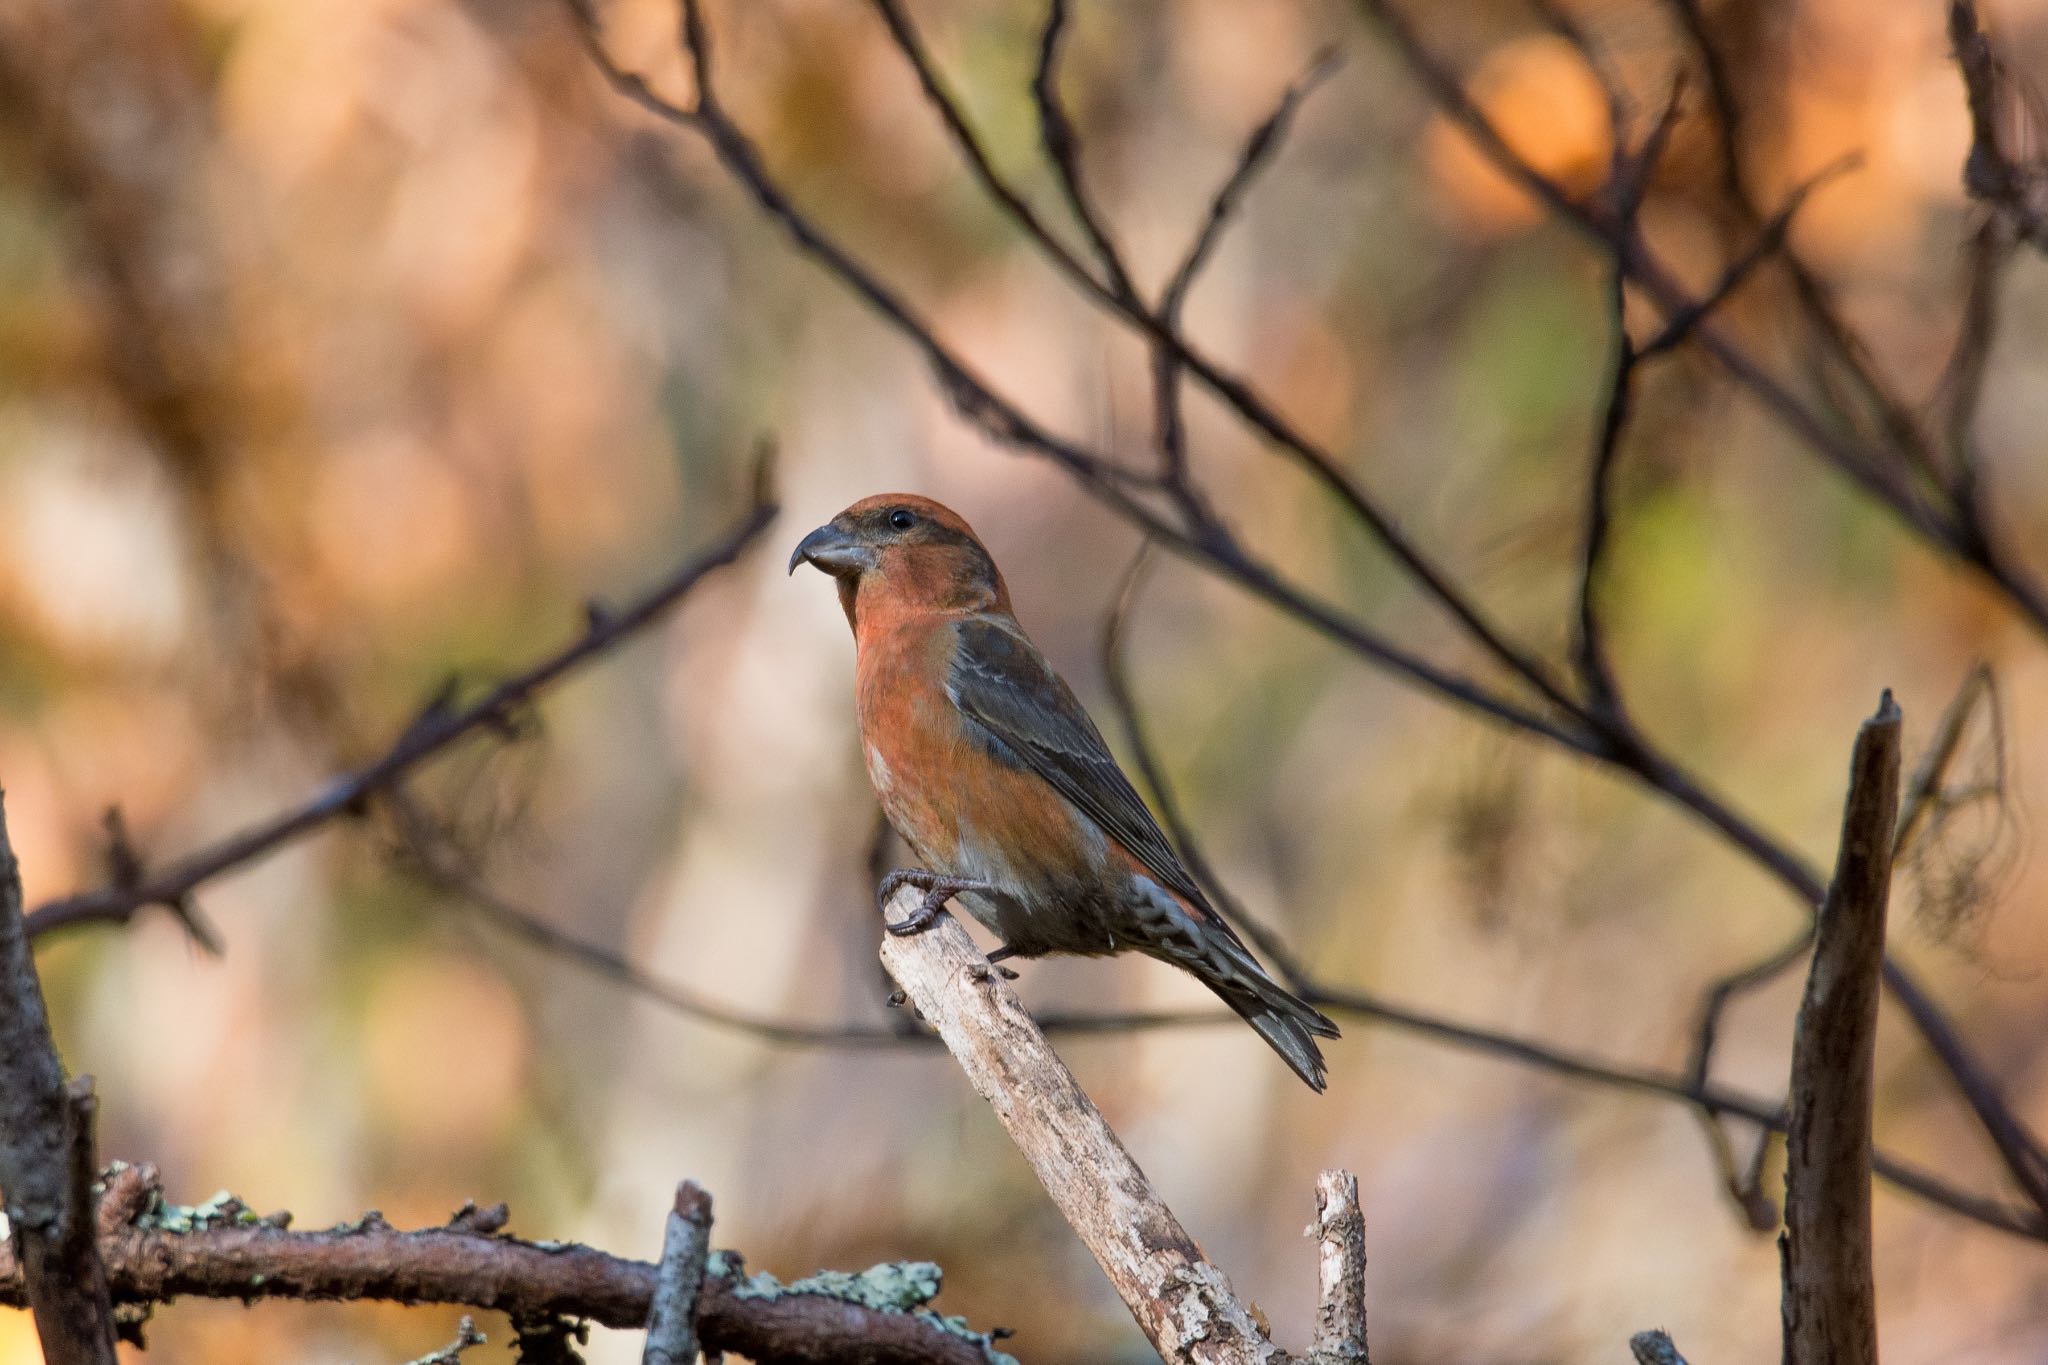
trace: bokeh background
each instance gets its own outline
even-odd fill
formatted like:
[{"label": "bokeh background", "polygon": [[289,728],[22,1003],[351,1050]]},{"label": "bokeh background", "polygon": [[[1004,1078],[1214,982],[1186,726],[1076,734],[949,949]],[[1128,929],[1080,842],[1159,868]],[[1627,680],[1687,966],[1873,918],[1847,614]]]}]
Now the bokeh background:
[{"label": "bokeh background", "polygon": [[[568,639],[590,595],[618,600],[712,537],[744,506],[750,447],[773,433],[786,512],[763,546],[653,632],[560,689],[520,744],[465,747],[418,785],[505,896],[720,1003],[807,1022],[885,1020],[865,866],[874,813],[852,737],[851,645],[827,584],[781,571],[790,543],[858,495],[913,488],[954,504],[984,533],[1037,640],[1099,708],[1098,621],[1136,538],[1047,465],[989,446],[954,418],[909,351],[770,229],[697,145],[610,95],[549,0],[7,0],[0,32],[0,772],[30,902],[103,882],[106,807],[158,858],[222,835],[379,751],[446,677],[486,680]],[[516,1230],[652,1258],[678,1177],[714,1191],[719,1241],[783,1276],[907,1255],[944,1263],[944,1309],[1013,1328],[1026,1361],[1143,1360],[1140,1337],[991,1118],[938,1051],[779,1048],[669,1011],[503,934],[398,865],[374,820],[329,832],[202,892],[229,949],[209,959],[164,915],[51,941],[40,953],[68,1066],[99,1077],[107,1153],[151,1161],[192,1202],[220,1188],[319,1226],[377,1207],[401,1226],[505,1198]],[[1599,261],[1486,169],[1345,4],[1150,0],[1079,8],[1067,74],[1090,180],[1147,282],[1168,271],[1247,130],[1324,44],[1343,54],[1191,304],[1190,328],[1369,485],[1525,642],[1563,649],[1580,497],[1609,342]],[[1164,563],[1134,622],[1132,672],[1163,761],[1228,882],[1331,980],[1619,1061],[1677,1067],[1701,985],[1790,935],[1797,907],[1697,825],[1623,782],[1426,700],[1189,567]],[[1072,1041],[1064,1051],[1182,1219],[1290,1339],[1312,1309],[1311,1176],[1324,1165],[1359,1171],[1369,1225],[1377,1360],[1612,1361],[1630,1331],[1661,1324],[1700,1362],[1776,1356],[1778,1254],[1731,1211],[1693,1115],[1352,1021],[1317,1099],[1236,1027]],[[1651,371],[1624,458],[1611,602],[1620,671],[1649,729],[1817,863],[1830,859],[1849,738],[1887,685],[1906,707],[1909,758],[1975,663],[1999,677],[2004,740],[1973,730],[1963,771],[2005,793],[1945,827],[1901,885],[1892,934],[2037,1129],[2048,1127],[2048,859],[2034,835],[2048,769],[2048,642],[1818,465],[1700,360]],[[1141,460],[1149,440],[1144,353],[1076,299],[973,193],[873,14],[849,0],[713,6],[727,100],[807,207],[879,264],[989,376],[1051,427]],[[1852,150],[1861,165],[1818,195],[1793,232],[1902,393],[1930,396],[1959,323],[1968,124],[1935,2],[1710,6],[1756,111],[1758,178],[1777,192]],[[2023,1360],[2048,1356],[2048,1253],[1881,1188],[1877,1255],[1888,1361]],[[1234,526],[1302,580],[1448,663],[1468,652],[1354,528],[1212,406],[1193,404],[1197,467]],[[1590,189],[1609,152],[1597,87],[1567,45],[1505,1],[1424,17],[1537,164]],[[2011,270],[1979,428],[1995,519],[2037,575],[2048,525],[2048,272],[2024,257]],[[157,1315],[153,1356],[176,1361],[395,1361],[448,1340],[453,1312],[184,1303]],[[1050,205],[1028,97],[1036,5],[917,6],[915,13],[1004,163]],[[1881,1141],[1980,1189],[2000,1188],[1984,1142],[1888,1006],[1879,1059]],[[1654,240],[1690,280],[1709,281],[1736,238],[1712,205],[1709,130],[1686,115],[1647,212]],[[1032,964],[1021,988],[1043,1006],[1197,1004],[1199,989],[1151,963]],[[1718,1074],[1763,1097],[1782,1089],[1797,974],[1736,1011]],[[1573,6],[1651,102],[1681,55],[1661,6],[1590,0]],[[623,0],[605,13],[620,60],[686,96],[665,0]],[[1729,322],[1795,379],[1802,361],[1771,284],[1741,296]],[[2022,72],[2048,54],[2048,4],[2005,0],[1987,11]],[[37,1358],[26,1315],[3,1314],[0,1361]],[[598,1333],[592,1359],[633,1359],[637,1341]]]}]

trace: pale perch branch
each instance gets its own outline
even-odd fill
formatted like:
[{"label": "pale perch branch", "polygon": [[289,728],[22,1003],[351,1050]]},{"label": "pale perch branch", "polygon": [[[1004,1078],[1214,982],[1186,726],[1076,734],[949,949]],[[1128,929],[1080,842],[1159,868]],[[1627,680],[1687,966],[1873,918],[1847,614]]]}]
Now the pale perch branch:
[{"label": "pale perch branch", "polygon": [[[945,1043],[975,1089],[989,1104],[1066,1219],[1089,1249],[1155,1349],[1172,1365],[1283,1365],[1288,1357],[1269,1339],[1219,1269],[1206,1260],[1049,1044],[1018,998],[957,923],[945,916],[914,937],[885,936],[881,956],[884,965]],[[923,893],[906,887],[884,909],[890,923],[906,920],[919,906]]]},{"label": "pale perch branch", "polygon": [[1816,946],[1795,1033],[1788,1132],[1783,1278],[1784,1358],[1788,1365],[1867,1365],[1878,1360],[1871,1235],[1871,1147],[1874,1045],[1891,863],[1899,800],[1901,715],[1888,690],[1855,741],[1836,872],[1816,923]]}]

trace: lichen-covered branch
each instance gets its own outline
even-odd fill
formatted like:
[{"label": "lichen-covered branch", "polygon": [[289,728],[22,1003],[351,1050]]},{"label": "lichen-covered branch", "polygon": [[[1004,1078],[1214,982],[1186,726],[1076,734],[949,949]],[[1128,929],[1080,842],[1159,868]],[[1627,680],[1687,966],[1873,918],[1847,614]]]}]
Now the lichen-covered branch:
[{"label": "lichen-covered branch", "polygon": [[[152,1167],[127,1165],[110,1171],[101,1197],[97,1247],[116,1303],[154,1305],[187,1295],[250,1302],[266,1299],[365,1301],[454,1305],[506,1313],[517,1321],[572,1318],[630,1330],[646,1326],[657,1289],[659,1267],[578,1244],[520,1239],[504,1234],[505,1206],[465,1207],[445,1226],[400,1232],[373,1212],[352,1223],[315,1231],[291,1231],[287,1214],[260,1217],[229,1196],[193,1208],[166,1203]],[[828,1272],[784,1286],[767,1275],[747,1275],[737,1254],[717,1251],[708,1257],[694,1324],[699,1348],[796,1365],[820,1365],[852,1359],[886,1365],[1015,1365],[993,1347],[993,1339],[929,1308],[942,1283],[937,1265],[890,1262],[860,1274]],[[8,1243],[0,1246],[0,1304],[18,1306],[27,1300],[22,1265]]]}]

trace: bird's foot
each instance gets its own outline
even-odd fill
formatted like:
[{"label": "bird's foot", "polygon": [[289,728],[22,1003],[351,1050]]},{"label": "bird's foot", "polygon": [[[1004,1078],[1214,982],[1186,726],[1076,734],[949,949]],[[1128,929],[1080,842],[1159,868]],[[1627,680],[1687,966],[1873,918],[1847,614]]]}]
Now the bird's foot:
[{"label": "bird's foot", "polygon": [[884,923],[890,935],[901,937],[912,936],[930,927],[943,911],[946,902],[955,895],[967,891],[993,892],[995,888],[988,883],[972,879],[946,876],[926,869],[908,868],[893,870],[883,878],[877,890],[877,906],[886,914],[887,904],[899,888],[908,884],[927,893],[916,911],[900,922]]},{"label": "bird's foot", "polygon": [[988,954],[988,961],[1002,979],[1012,981],[1019,979],[1019,973],[1012,969],[998,965],[1005,959],[1014,955],[1015,950],[1005,944]]}]

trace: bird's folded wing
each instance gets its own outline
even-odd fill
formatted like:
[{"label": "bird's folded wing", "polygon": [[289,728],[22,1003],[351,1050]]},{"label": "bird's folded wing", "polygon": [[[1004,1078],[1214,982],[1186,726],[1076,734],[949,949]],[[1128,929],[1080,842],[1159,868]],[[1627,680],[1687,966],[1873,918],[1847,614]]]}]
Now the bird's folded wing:
[{"label": "bird's folded wing", "polygon": [[1161,884],[1183,898],[1201,915],[1220,923],[1139,796],[1110,753],[1104,739],[1068,687],[1037,650],[1015,627],[983,616],[956,624],[957,639],[947,689],[970,725],[988,739],[994,756],[1030,771],[1048,783],[1135,858]]}]

